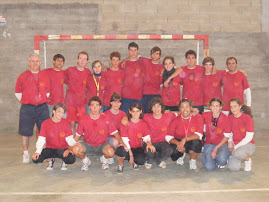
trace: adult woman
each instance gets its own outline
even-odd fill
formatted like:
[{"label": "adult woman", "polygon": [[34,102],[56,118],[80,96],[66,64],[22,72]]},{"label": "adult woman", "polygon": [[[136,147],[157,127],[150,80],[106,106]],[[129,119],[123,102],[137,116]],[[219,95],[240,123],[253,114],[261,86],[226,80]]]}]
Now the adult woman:
[{"label": "adult woman", "polygon": [[[180,90],[181,78],[179,75],[169,81],[168,87],[163,86],[161,95],[163,102],[165,106],[165,110],[172,111],[178,111],[178,105],[180,101]],[[165,68],[162,80],[163,80],[163,84],[175,71],[175,65],[174,58],[171,56],[166,56],[163,61],[163,64]]]},{"label": "adult woman", "polygon": [[[33,154],[32,159],[34,163],[42,163],[45,159],[52,158],[47,169],[52,171],[54,162],[54,158],[59,158],[63,160],[62,167],[61,165],[61,170],[67,170],[67,164],[73,164],[76,160],[68,148],[68,145],[71,146],[75,145],[77,142],[73,138],[73,134],[69,123],[66,119],[62,119],[66,110],[65,106],[61,103],[57,103],[53,108],[53,117],[44,121],[42,124],[40,132],[38,139],[36,143],[36,152]],[[43,147],[46,143],[46,148],[43,149]]]},{"label": "adult woman", "polygon": [[[146,158],[145,149],[147,153],[148,152],[155,152],[155,149],[150,140],[150,133],[146,123],[143,119],[143,110],[141,106],[137,103],[133,103],[130,107],[127,114],[128,116],[129,122],[126,126],[122,124],[121,131],[121,136],[124,143],[128,149],[128,153],[122,146],[117,148],[116,153],[118,160],[118,164],[119,162],[117,173],[121,174],[123,172],[124,164],[124,159],[127,159],[134,169],[138,169],[138,165],[144,165]],[[142,141],[147,144],[142,145]]]},{"label": "adult woman", "polygon": [[239,98],[234,98],[230,100],[230,109],[232,114],[229,117],[229,125],[228,123],[229,128],[228,132],[233,133],[232,140],[233,141],[229,141],[229,148],[232,149],[232,155],[229,160],[228,166],[231,171],[240,171],[241,163],[244,159],[245,165],[244,171],[251,171],[251,166],[252,162],[250,156],[254,153],[255,149],[255,141],[253,140],[254,132],[254,124],[251,113],[250,108],[243,104]]},{"label": "adult woman", "polygon": [[212,98],[209,102],[208,107],[212,110],[209,112],[205,112],[201,115],[203,116],[206,128],[206,135],[205,139],[204,152],[202,157],[202,161],[203,167],[208,171],[212,171],[217,167],[222,168],[226,165],[228,160],[231,153],[229,150],[227,142],[229,138],[230,134],[226,133],[228,121],[228,116],[221,112],[221,110],[224,104],[219,98]]},{"label": "adult woman", "polygon": [[190,170],[197,170],[196,160],[198,156],[201,152],[202,146],[201,140],[203,135],[203,126],[204,124],[203,117],[199,114],[195,116],[191,115],[192,106],[192,102],[187,99],[182,99],[179,104],[179,109],[180,115],[172,121],[170,125],[168,134],[165,139],[170,143],[173,149],[173,154],[172,152],[171,158],[174,162],[176,160],[178,165],[184,165],[184,154],[185,152],[190,154]]}]

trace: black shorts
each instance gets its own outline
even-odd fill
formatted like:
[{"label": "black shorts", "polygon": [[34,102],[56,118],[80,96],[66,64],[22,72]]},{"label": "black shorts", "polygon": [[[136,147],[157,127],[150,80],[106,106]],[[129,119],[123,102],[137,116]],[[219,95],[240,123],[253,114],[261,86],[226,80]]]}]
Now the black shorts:
[{"label": "black shorts", "polygon": [[37,127],[40,132],[41,125],[43,121],[50,118],[49,116],[49,112],[48,107],[46,103],[42,104],[37,106],[33,105],[22,104],[21,107],[20,111],[19,126],[19,134],[23,136],[32,136],[33,134],[34,125],[37,124]]},{"label": "black shorts", "polygon": [[165,110],[170,110],[171,111],[178,112],[179,111],[179,107],[177,106],[165,106]]}]

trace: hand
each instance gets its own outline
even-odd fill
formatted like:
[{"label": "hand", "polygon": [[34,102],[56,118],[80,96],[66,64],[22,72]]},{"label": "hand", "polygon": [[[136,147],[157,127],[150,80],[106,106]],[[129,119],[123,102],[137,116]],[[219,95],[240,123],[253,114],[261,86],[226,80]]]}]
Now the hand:
[{"label": "hand", "polygon": [[164,83],[164,87],[169,87],[169,85],[170,79],[168,78]]},{"label": "hand", "polygon": [[40,154],[38,153],[34,153],[32,157],[33,160],[37,160],[38,159]]},{"label": "hand", "polygon": [[164,73],[164,69],[162,69],[160,73],[163,74]]},{"label": "hand", "polygon": [[186,152],[185,151],[185,147],[184,146],[186,142],[185,143],[185,138],[183,139],[179,142],[177,146],[177,150],[182,153]]},{"label": "hand", "polygon": [[211,154],[212,158],[215,159],[217,154],[217,150],[218,149],[214,148]]},{"label": "hand", "polygon": [[233,142],[229,142],[228,144],[228,148],[232,150],[234,147],[234,146]]},{"label": "hand", "polygon": [[126,116],[124,117],[123,118],[121,122],[123,125],[127,126],[129,122],[128,117]]},{"label": "hand", "polygon": [[233,148],[231,152],[232,154],[232,156],[235,152],[235,148]]},{"label": "hand", "polygon": [[68,150],[65,150],[64,154],[63,152],[63,157],[67,157],[69,154],[70,152],[73,156],[73,154],[72,150],[66,149]]},{"label": "hand", "polygon": [[153,154],[156,150],[156,148],[151,144],[147,144],[146,149],[147,152],[149,148],[150,150]]},{"label": "hand", "polygon": [[210,74],[215,75],[217,72],[217,70],[214,66],[212,69],[212,73]]},{"label": "hand", "polygon": [[123,146],[126,152],[129,152],[129,150],[125,144],[124,143],[120,143],[118,147]]},{"label": "hand", "polygon": [[245,71],[243,70],[237,70],[243,74],[245,74],[243,75],[247,77],[247,75]]},{"label": "hand", "polygon": [[130,156],[129,162],[132,166],[134,163],[134,157],[132,156]]},{"label": "hand", "polygon": [[106,66],[102,66],[102,70],[100,71],[104,72],[108,72],[107,71],[108,68]]}]

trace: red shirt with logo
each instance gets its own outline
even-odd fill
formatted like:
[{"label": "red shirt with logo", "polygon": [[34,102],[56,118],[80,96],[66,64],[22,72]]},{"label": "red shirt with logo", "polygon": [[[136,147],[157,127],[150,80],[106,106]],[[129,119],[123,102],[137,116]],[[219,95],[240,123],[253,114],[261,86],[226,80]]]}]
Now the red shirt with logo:
[{"label": "red shirt with logo", "polygon": [[103,113],[111,120],[118,131],[120,132],[120,128],[122,120],[126,115],[125,112],[124,112],[120,110],[119,109],[119,113],[118,114],[114,114],[110,111],[112,110],[107,110],[107,111]]},{"label": "red shirt with logo", "polygon": [[125,98],[132,99],[136,99],[141,100],[142,98],[143,89],[144,83],[144,67],[143,60],[141,59],[136,60],[138,61],[126,61],[125,66],[125,68],[123,68],[124,72],[124,77],[122,89],[122,97]]},{"label": "red shirt with logo", "polygon": [[50,101],[46,103],[53,106],[56,105],[58,103],[64,103],[64,90],[63,85],[65,77],[64,71],[62,70],[56,70],[53,68],[47,68],[49,69],[45,69],[42,71],[46,72],[50,81],[50,94],[49,99]]},{"label": "red shirt with logo", "polygon": [[135,148],[142,147],[143,143],[142,137],[144,137],[151,134],[150,133],[148,127],[145,121],[144,120],[140,120],[136,123],[129,121],[129,122],[127,126],[123,125],[121,125],[121,137],[128,137],[129,139],[129,143],[131,148]]},{"label": "red shirt with logo", "polygon": [[186,98],[192,101],[194,106],[197,106],[204,105],[203,92],[203,88],[202,84],[205,71],[204,67],[196,65],[197,66],[193,69],[189,69],[188,66],[185,66],[181,67],[183,70],[180,75],[182,77],[183,87],[183,94],[182,98]]},{"label": "red shirt with logo", "polygon": [[103,105],[108,106],[110,106],[110,102],[111,96],[112,96],[114,92],[120,95],[121,97],[122,86],[124,78],[124,71],[123,69],[119,69],[115,71],[110,69],[107,69],[107,72],[103,72],[102,74],[106,80],[107,85],[104,93],[104,101]]},{"label": "red shirt with logo", "polygon": [[223,76],[222,83],[223,81],[223,100],[225,105],[224,106],[223,110],[225,111],[229,111],[230,109],[229,102],[231,99],[236,97],[240,99],[243,104],[244,102],[244,90],[249,88],[250,87],[246,76],[242,73],[238,71],[236,73],[232,74],[229,72],[225,72]]},{"label": "red shirt with logo", "polygon": [[[104,93],[106,89],[106,79],[102,72],[101,77],[97,77],[92,74],[91,73],[88,77],[87,84],[87,88],[86,95],[85,104],[88,104],[89,101],[92,97],[97,96],[99,97],[103,105],[104,97]],[[99,86],[99,92],[98,89],[98,84]]]},{"label": "red shirt with logo", "polygon": [[162,91],[161,95],[163,102],[165,106],[178,106],[178,105],[180,101],[180,84],[182,83],[182,79],[181,79],[180,75],[178,75],[170,82],[168,87],[162,87]]},{"label": "red shirt with logo", "polygon": [[212,125],[212,113],[211,111],[209,112],[205,112],[201,115],[203,116],[206,127],[206,135],[205,144],[219,144],[224,137],[224,132],[227,133],[228,121],[228,116],[223,113],[220,114],[219,118],[216,118],[217,127],[216,125],[215,127],[213,123]]},{"label": "red shirt with logo", "polygon": [[41,129],[39,135],[46,138],[46,146],[47,148],[56,149],[67,149],[68,147],[68,143],[67,143],[65,138],[69,136],[73,136],[73,135],[70,124],[69,123],[66,119],[61,119],[61,121],[56,123],[51,118],[46,120],[42,123]]},{"label": "red shirt with logo", "polygon": [[196,132],[202,134],[203,134],[204,121],[202,115],[199,114],[195,116],[191,116],[189,119],[185,119],[180,115],[174,119],[170,125],[168,134],[169,136],[173,136],[178,139],[180,140],[184,138],[185,137],[192,135]]},{"label": "red shirt with logo", "polygon": [[25,71],[25,72],[21,73],[17,80],[15,88],[15,93],[20,93],[22,94],[21,101],[22,104],[39,105],[47,102],[47,93],[50,93],[50,83],[49,79],[47,75],[44,71],[40,71],[37,73],[33,73],[29,70]]},{"label": "red shirt with logo", "polygon": [[165,136],[168,135],[168,131],[170,124],[175,117],[176,119],[176,115],[173,113],[164,113],[161,118],[157,119],[153,117],[153,114],[146,114],[144,115],[144,119],[146,122],[150,131],[151,135],[151,142],[154,143],[159,143],[165,141]]},{"label": "red shirt with logo", "polygon": [[90,117],[90,115],[85,115],[87,116],[82,117],[78,125],[77,131],[75,132],[80,135],[84,135],[84,142],[88,143],[94,147],[96,147],[106,142],[108,136],[117,132],[117,130],[114,125],[112,121],[106,116],[104,114],[100,114],[99,118],[95,120]]},{"label": "red shirt with logo", "polygon": [[[242,115],[241,116],[236,118],[233,114],[229,115],[228,132],[232,132],[233,134],[233,141],[235,145],[239,143],[241,140],[245,138],[246,134],[246,132],[254,132],[254,124],[253,120],[248,114],[242,113]],[[253,138],[250,142],[250,143],[255,144],[255,142]]]},{"label": "red shirt with logo", "polygon": [[79,68],[75,67],[69,67],[69,68],[65,70],[65,82],[68,86],[66,93],[65,102],[67,106],[74,107],[80,107],[85,106],[85,101],[86,87],[88,76],[92,73],[88,70],[90,69],[84,68],[83,72],[77,69]]}]

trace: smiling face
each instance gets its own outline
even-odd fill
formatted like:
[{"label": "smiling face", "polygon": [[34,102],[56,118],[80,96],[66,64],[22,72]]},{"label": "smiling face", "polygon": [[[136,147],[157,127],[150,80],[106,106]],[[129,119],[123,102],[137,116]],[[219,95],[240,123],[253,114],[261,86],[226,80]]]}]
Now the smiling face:
[{"label": "smiling face", "polygon": [[210,108],[214,116],[215,115],[219,115],[221,112],[222,107],[218,101],[214,101],[212,102],[211,103]]},{"label": "smiling face", "polygon": [[188,102],[182,102],[180,105],[179,109],[181,114],[182,114],[183,118],[188,118],[190,117],[192,108]]},{"label": "smiling face", "polygon": [[230,109],[233,115],[237,117],[240,116],[241,112],[241,110],[242,106],[240,105],[235,101],[231,101],[230,104]]},{"label": "smiling face", "polygon": [[237,64],[235,59],[229,59],[227,62],[227,67],[230,73],[235,73],[237,69]]},{"label": "smiling face", "polygon": [[164,62],[164,66],[167,71],[170,71],[174,68],[174,64],[171,59],[166,59]]},{"label": "smiling face", "polygon": [[41,63],[39,57],[37,56],[31,56],[28,62],[29,70],[32,72],[37,73],[39,71]]},{"label": "smiling face", "polygon": [[129,112],[131,116],[131,120],[136,121],[138,121],[142,112],[143,111],[135,107],[133,107],[131,111],[130,109]]},{"label": "smiling face", "polygon": [[60,107],[55,110],[53,110],[53,120],[56,122],[62,121],[60,120],[63,118],[64,114],[64,109],[61,107]]},{"label": "smiling face", "polygon": [[162,115],[162,106],[158,103],[154,104],[152,107],[152,111],[154,116],[158,116]]},{"label": "smiling face", "polygon": [[196,56],[192,54],[188,54],[190,55],[187,55],[186,62],[187,63],[189,67],[195,67],[196,65],[196,61],[197,61],[195,57]]}]

